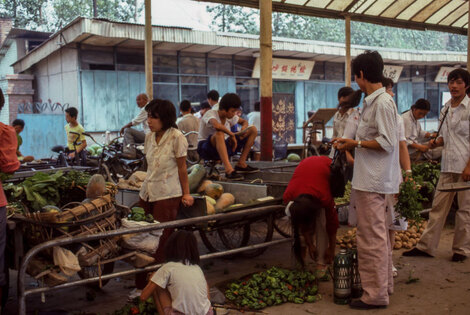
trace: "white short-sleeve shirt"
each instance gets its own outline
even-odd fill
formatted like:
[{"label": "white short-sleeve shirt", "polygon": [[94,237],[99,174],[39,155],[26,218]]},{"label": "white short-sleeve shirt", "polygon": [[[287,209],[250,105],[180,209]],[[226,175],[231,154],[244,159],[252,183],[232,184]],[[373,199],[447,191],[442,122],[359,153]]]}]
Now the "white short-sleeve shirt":
[{"label": "white short-sleeve shirt", "polygon": [[[405,128],[405,135],[408,146],[414,143],[418,144],[424,142],[425,134],[426,136],[426,131],[423,130],[419,121],[415,119],[412,113],[412,110],[410,110],[401,115],[403,119]],[[417,150],[409,146],[409,153],[412,154]]]},{"label": "white short-sleeve shirt", "polygon": [[172,308],[177,311],[185,314],[198,315],[205,315],[209,311],[211,304],[208,298],[207,285],[204,275],[200,267],[197,265],[184,264],[180,262],[168,262],[155,272],[151,279],[151,281],[164,289],[167,288],[171,296],[172,302]]},{"label": "white short-sleeve shirt", "polygon": [[383,150],[375,150],[364,148],[355,148],[355,154],[354,173],[352,183],[352,187],[358,190],[386,194],[393,194],[398,193],[401,175],[399,162],[398,127],[398,115],[396,105],[390,95],[385,92],[385,88],[380,88],[365,98],[363,109],[357,130],[356,139],[361,141],[376,140]]},{"label": "white short-sleeve shirt", "polygon": [[[198,141],[206,140],[210,136],[216,132],[216,130],[209,121],[215,118],[218,123],[222,124],[222,123],[217,110],[211,109],[205,113],[200,122],[199,131],[199,136]],[[226,119],[224,125],[229,131],[230,128],[238,123],[239,117],[238,115],[234,115],[231,119]],[[229,137],[225,134],[225,138]]]},{"label": "white short-sleeve shirt", "polygon": [[156,141],[156,136],[154,132],[147,134],[145,140],[144,152],[148,163],[147,175],[142,185],[139,196],[145,201],[151,202],[178,197],[182,197],[182,190],[178,173],[178,168],[176,159],[187,155],[188,142],[183,134],[177,128],[168,128],[165,132],[158,145]]},{"label": "white short-sleeve shirt", "polygon": [[[466,96],[457,107],[450,109],[442,125],[441,134],[444,141],[444,147],[442,152],[441,169],[442,172],[455,173],[459,174],[462,173],[470,157],[470,99]],[[449,100],[441,111],[440,117],[440,121],[442,121],[444,114],[451,104]]]}]

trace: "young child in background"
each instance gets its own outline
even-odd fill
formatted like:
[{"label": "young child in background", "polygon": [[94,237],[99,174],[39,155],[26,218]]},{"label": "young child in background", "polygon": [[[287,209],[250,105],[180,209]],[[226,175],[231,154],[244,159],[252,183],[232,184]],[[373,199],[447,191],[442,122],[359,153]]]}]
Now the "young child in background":
[{"label": "young child in background", "polygon": [[159,314],[172,315],[184,314],[199,315],[212,315],[213,312],[209,298],[209,287],[202,271],[198,264],[200,260],[196,239],[192,232],[180,230],[171,235],[166,244],[165,249],[166,263],[152,275],[150,280],[141,293],[140,299],[144,301],[153,296]]}]

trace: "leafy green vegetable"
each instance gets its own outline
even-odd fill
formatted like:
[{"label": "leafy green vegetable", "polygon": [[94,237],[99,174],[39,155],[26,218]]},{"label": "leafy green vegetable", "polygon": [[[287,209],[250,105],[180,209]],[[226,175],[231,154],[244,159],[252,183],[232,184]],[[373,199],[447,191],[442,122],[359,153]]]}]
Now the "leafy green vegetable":
[{"label": "leafy green vegetable", "polygon": [[266,271],[254,274],[252,276],[234,282],[230,284],[225,292],[226,298],[237,306],[248,309],[256,310],[264,308],[268,306],[277,305],[288,302],[301,304],[305,302],[314,302],[320,298],[316,296],[318,289],[315,276],[311,273],[303,270],[289,270],[277,267],[272,267]]}]

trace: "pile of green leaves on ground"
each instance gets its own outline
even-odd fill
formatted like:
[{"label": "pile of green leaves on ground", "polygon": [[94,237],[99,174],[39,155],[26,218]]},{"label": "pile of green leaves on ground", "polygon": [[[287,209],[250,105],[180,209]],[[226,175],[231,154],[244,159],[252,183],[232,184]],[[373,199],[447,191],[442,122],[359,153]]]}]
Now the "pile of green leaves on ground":
[{"label": "pile of green leaves on ground", "polygon": [[132,302],[127,304],[120,309],[114,312],[113,315],[138,315],[136,314],[143,315],[151,315],[158,314],[153,298],[150,298],[145,301],[141,301],[139,297],[137,297],[132,300]]},{"label": "pile of green leaves on ground", "polygon": [[305,302],[312,303],[320,299],[320,295],[317,295],[318,291],[317,283],[314,275],[310,272],[302,270],[290,270],[277,267],[272,267],[266,271],[254,274],[248,277],[229,284],[225,294],[226,298],[238,307],[245,309],[257,310],[262,309],[268,306],[277,305],[288,302],[300,304]]},{"label": "pile of green leaves on ground", "polygon": [[68,190],[76,186],[84,187],[87,185],[90,175],[84,172],[72,171],[65,174],[61,171],[53,173],[47,173],[39,172],[19,183],[9,183],[4,187],[9,202],[22,202],[27,206],[30,211],[39,211],[47,205],[54,206],[59,206],[62,196],[66,195]]}]

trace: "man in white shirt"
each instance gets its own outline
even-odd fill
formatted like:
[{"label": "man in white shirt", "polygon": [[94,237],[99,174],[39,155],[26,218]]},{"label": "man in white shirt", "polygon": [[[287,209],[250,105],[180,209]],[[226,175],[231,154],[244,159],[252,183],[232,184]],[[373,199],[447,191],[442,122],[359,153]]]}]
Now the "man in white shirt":
[{"label": "man in white shirt", "polygon": [[385,308],[389,303],[389,294],[393,293],[392,251],[389,239],[386,195],[398,193],[400,180],[399,149],[397,130],[398,126],[396,105],[391,96],[387,94],[381,82],[383,74],[383,60],[378,52],[367,51],[353,59],[352,66],[355,79],[361,90],[366,94],[355,140],[342,138],[337,140],[336,149],[343,150],[350,150],[355,148],[354,174],[352,184],[357,212],[357,223],[358,227],[357,240],[359,271],[364,292],[360,300],[351,301],[350,307],[356,309],[366,309]]},{"label": "man in white shirt", "polygon": [[[255,102],[254,107],[254,111],[249,113],[247,116],[248,122],[248,124],[256,127],[259,133],[261,129],[260,124],[260,102]],[[256,138],[253,146],[254,158],[253,158],[255,161],[259,161],[261,156],[260,151],[260,136],[258,135]]]},{"label": "man in white shirt", "polygon": [[207,101],[213,110],[218,110],[219,108],[219,94],[216,90],[212,90],[208,92],[207,97]]},{"label": "man in white shirt", "polygon": [[[199,121],[192,113],[191,103],[187,100],[183,100],[180,104],[180,111],[183,117],[178,118],[176,122],[178,129],[186,135],[187,133],[192,132],[199,132]],[[188,157],[191,161],[195,161],[200,160],[197,153],[198,135],[197,133],[191,134],[186,136],[188,143]]]},{"label": "man in white shirt", "polygon": [[[402,254],[405,256],[419,256],[434,257],[440,240],[440,235],[455,196],[456,192],[447,192],[439,191],[439,186],[448,183],[470,181],[470,100],[465,92],[470,85],[470,75],[465,69],[455,69],[448,75],[448,87],[452,98],[445,105],[440,114],[441,131],[437,138],[430,141],[430,148],[443,146],[440,177],[433,200],[432,209],[429,215],[429,221],[416,248]],[[452,247],[453,255],[451,261],[458,262],[465,260],[470,254],[470,190],[457,191],[459,208],[456,213],[454,238]]]},{"label": "man in white shirt", "polygon": [[[253,173],[260,170],[246,164],[246,160],[257,135],[257,129],[253,126],[248,127],[248,122],[236,114],[241,105],[241,101],[237,94],[231,93],[227,93],[222,98],[220,102],[220,106],[218,110],[208,110],[202,118],[200,123],[198,143],[198,152],[199,156],[206,160],[221,160],[225,168],[225,178],[233,180],[243,180],[243,173]],[[230,162],[229,157],[241,151],[241,155],[237,164],[234,169]],[[242,130],[237,135],[229,129],[236,124],[242,124]]]},{"label": "man in white shirt", "polygon": [[208,102],[206,101],[204,101],[200,103],[200,107],[199,111],[194,114],[194,115],[199,121],[202,117],[207,111],[211,109],[211,108]]},{"label": "man in white shirt", "polygon": [[425,99],[418,99],[411,107],[411,109],[402,114],[405,127],[405,135],[411,159],[418,160],[423,158],[428,159],[437,159],[441,157],[441,149],[437,148],[433,150],[430,150],[427,139],[430,139],[434,135],[422,129],[419,120],[425,117],[430,112],[430,103]]},{"label": "man in white shirt", "polygon": [[[136,158],[136,153],[135,144],[139,144],[144,143],[145,139],[145,135],[150,131],[147,121],[147,111],[145,110],[145,106],[148,102],[148,96],[144,93],[137,95],[136,100],[137,106],[141,109],[138,115],[130,122],[121,128],[120,135],[124,135],[123,144],[123,150],[122,157],[130,159]],[[143,131],[138,130],[130,127],[142,124]]]}]

